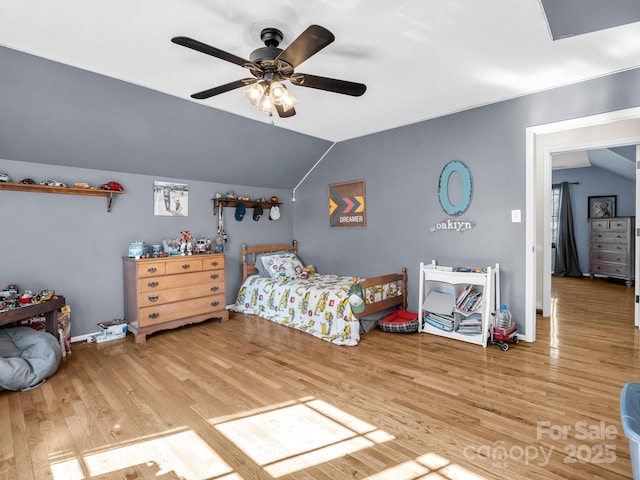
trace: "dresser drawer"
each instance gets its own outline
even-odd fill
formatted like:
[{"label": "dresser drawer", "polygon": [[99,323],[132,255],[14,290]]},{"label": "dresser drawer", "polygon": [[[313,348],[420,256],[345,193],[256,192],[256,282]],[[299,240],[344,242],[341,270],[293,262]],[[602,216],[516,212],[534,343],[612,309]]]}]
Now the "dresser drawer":
[{"label": "dresser drawer", "polygon": [[165,274],[165,262],[146,262],[138,264],[138,276],[142,278],[160,276]]},{"label": "dresser drawer", "polygon": [[627,260],[627,255],[623,248],[622,251],[618,252],[612,251],[593,251],[591,257],[593,262],[606,262],[613,263],[626,264]]},{"label": "dresser drawer", "polygon": [[187,286],[148,292],[140,293],[138,297],[138,306],[144,307],[163,304],[183,300],[208,296],[221,293],[224,293],[224,287],[221,283],[209,282],[211,283],[191,286]]},{"label": "dresser drawer", "polygon": [[599,243],[591,243],[591,250],[592,254],[605,251],[614,253],[619,252],[626,252],[628,246],[624,243],[603,243],[597,242]]},{"label": "dresser drawer", "polygon": [[600,231],[592,231],[591,236],[591,241],[594,242],[620,243],[627,243],[628,235],[624,232],[606,231],[608,232]]},{"label": "dresser drawer", "polygon": [[171,303],[140,308],[139,323],[141,327],[152,325],[159,324],[186,317],[205,314],[211,312],[213,317],[216,311],[224,308],[224,294],[219,294],[195,299],[179,301]]},{"label": "dresser drawer", "polygon": [[225,257],[221,255],[207,255],[202,260],[203,266],[203,270],[224,270],[225,266]]},{"label": "dresser drawer", "polygon": [[612,276],[617,276],[625,278],[629,276],[630,271],[630,267],[627,265],[618,265],[610,263],[593,263],[591,266],[591,272],[596,274],[600,274]]},{"label": "dresser drawer", "polygon": [[591,219],[590,222],[591,230],[604,231],[608,231],[609,229],[609,220],[607,219],[598,219],[600,220]]},{"label": "dresser drawer", "polygon": [[174,274],[203,271],[202,260],[194,258],[191,256],[180,257],[180,260],[167,262],[166,265],[166,275]]},{"label": "dresser drawer", "polygon": [[613,219],[609,220],[609,229],[612,231],[624,231],[624,232],[628,231],[630,225],[630,221],[626,219],[621,220],[617,219]]},{"label": "dresser drawer", "polygon": [[167,275],[160,277],[138,279],[138,292],[145,292],[156,291],[178,287],[204,284],[208,284],[214,281],[219,281],[224,279],[223,273],[215,271],[202,271],[198,272],[188,273],[183,274]]}]

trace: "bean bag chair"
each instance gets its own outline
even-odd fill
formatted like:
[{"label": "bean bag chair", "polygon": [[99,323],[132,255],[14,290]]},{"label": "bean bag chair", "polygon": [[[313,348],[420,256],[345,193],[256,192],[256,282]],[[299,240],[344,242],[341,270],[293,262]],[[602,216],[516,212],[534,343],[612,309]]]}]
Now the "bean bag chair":
[{"label": "bean bag chair", "polygon": [[61,360],[61,347],[57,337],[47,332],[35,330],[29,327],[15,327],[11,328],[0,329],[0,390],[27,390],[38,386],[57,371]]}]

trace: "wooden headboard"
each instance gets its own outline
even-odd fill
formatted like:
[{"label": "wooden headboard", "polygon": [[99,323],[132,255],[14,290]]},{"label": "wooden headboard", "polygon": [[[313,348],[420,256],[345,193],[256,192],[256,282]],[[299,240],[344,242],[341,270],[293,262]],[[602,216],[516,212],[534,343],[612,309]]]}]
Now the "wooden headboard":
[{"label": "wooden headboard", "polygon": [[276,244],[260,245],[252,247],[248,247],[243,242],[242,247],[242,279],[243,283],[249,276],[259,273],[255,265],[256,259],[259,254],[276,252],[277,251],[288,251],[297,254],[297,241],[293,239],[292,244]]}]

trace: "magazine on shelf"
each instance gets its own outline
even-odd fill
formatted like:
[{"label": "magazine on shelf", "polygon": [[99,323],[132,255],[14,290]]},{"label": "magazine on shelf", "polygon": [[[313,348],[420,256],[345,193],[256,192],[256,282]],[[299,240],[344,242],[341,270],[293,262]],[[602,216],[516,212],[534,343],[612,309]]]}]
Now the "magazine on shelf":
[{"label": "magazine on shelf", "polygon": [[452,294],[433,290],[429,292],[424,302],[424,309],[427,311],[444,315],[452,315],[454,307],[454,298]]}]

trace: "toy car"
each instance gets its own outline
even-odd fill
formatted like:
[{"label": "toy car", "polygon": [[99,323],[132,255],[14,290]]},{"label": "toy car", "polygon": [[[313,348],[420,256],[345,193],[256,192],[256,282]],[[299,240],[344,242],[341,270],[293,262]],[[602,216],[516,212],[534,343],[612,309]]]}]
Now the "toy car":
[{"label": "toy car", "polygon": [[41,185],[49,186],[64,187],[68,187],[68,185],[62,182],[60,182],[56,180],[47,180],[43,182],[41,182]]},{"label": "toy car", "polygon": [[11,182],[11,178],[9,176],[6,172],[0,172],[0,182]]},{"label": "toy car", "polygon": [[110,182],[103,184],[100,188],[104,190],[120,191],[124,190],[122,186],[122,185],[117,182]]},{"label": "toy car", "polygon": [[45,289],[41,291],[39,295],[40,299],[44,301],[47,301],[52,299],[54,295],[54,293],[53,291],[48,289]]},{"label": "toy car", "polygon": [[33,179],[29,178],[24,178],[18,183],[23,184],[30,184],[32,185],[36,183]]},{"label": "toy car", "polygon": [[200,238],[196,240],[196,251],[199,253],[206,253],[210,251],[211,251],[211,247],[212,243],[210,239],[206,238]]}]

